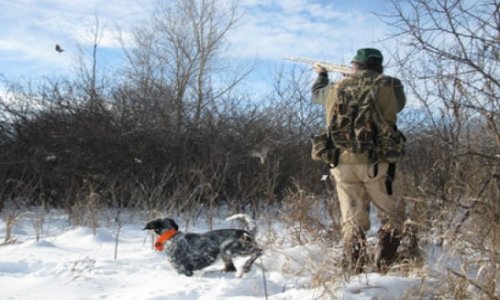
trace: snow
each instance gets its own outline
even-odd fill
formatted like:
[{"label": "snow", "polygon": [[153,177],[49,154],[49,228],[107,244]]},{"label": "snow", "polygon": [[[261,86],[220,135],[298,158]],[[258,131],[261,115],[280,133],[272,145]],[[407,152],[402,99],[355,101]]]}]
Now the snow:
[{"label": "snow", "polygon": [[[146,222],[151,220],[146,213],[121,214],[123,225],[119,233],[119,242],[115,260],[115,246],[118,226],[111,214],[103,214],[95,231],[88,227],[71,225],[66,214],[58,210],[47,213],[19,213],[12,231],[12,238],[16,241],[0,246],[0,299],[131,299],[170,300],[217,299],[246,300],[265,299],[267,290],[268,298],[273,300],[298,299],[400,299],[407,289],[419,283],[420,279],[393,274],[383,275],[375,273],[363,274],[346,279],[331,272],[324,253],[340,253],[341,246],[312,241],[299,244],[290,239],[290,226],[276,221],[257,221],[258,231],[257,239],[264,249],[264,254],[247,274],[221,273],[222,262],[218,262],[204,270],[198,271],[191,277],[177,274],[167,261],[164,253],[158,253],[153,250],[151,233],[141,230]],[[210,228],[203,218],[189,221],[189,232],[206,232]],[[338,276],[338,283],[328,286],[313,283],[315,276]],[[234,224],[221,218],[213,220],[213,228],[231,228]],[[0,222],[0,237],[2,242],[6,234],[6,222]],[[236,268],[242,268],[244,257],[235,261]],[[178,222],[182,231],[188,222],[180,218]]]}]

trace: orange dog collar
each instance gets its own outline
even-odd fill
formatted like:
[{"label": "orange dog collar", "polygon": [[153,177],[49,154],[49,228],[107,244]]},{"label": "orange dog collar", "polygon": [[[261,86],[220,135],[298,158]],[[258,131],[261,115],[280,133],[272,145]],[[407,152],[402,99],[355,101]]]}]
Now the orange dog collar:
[{"label": "orange dog collar", "polygon": [[164,249],[164,243],[173,237],[177,232],[177,230],[173,229],[169,229],[171,230],[168,230],[158,237],[156,241],[154,246],[157,251],[163,251]]}]

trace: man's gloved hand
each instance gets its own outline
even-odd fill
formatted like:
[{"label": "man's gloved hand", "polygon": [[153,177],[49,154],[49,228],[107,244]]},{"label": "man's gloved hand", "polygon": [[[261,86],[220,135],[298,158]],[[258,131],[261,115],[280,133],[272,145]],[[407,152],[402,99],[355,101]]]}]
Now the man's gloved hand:
[{"label": "man's gloved hand", "polygon": [[325,73],[327,72],[326,68],[324,68],[321,64],[317,63],[315,63],[313,67],[313,69],[314,69],[316,73],[320,74],[321,73]]}]

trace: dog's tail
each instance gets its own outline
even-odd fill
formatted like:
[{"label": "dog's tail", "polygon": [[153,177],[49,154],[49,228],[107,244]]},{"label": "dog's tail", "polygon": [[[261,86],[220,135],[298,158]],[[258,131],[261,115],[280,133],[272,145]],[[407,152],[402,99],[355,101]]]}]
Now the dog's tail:
[{"label": "dog's tail", "polygon": [[254,236],[255,236],[257,232],[257,228],[255,220],[252,219],[249,215],[245,214],[236,214],[227,218],[226,221],[239,220],[242,225],[243,223],[243,227]]}]

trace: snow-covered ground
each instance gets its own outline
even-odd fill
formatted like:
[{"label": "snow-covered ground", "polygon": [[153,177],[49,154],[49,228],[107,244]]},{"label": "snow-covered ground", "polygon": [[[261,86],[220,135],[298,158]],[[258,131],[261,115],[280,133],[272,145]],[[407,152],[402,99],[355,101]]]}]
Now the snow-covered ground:
[{"label": "snow-covered ground", "polygon": [[[47,214],[31,212],[19,213],[12,231],[12,237],[16,242],[0,246],[0,299],[132,299],[136,300],[149,299],[189,300],[198,299],[266,299],[266,291],[269,299],[399,299],[409,287],[418,285],[421,279],[401,276],[397,274],[381,275],[374,272],[344,279],[337,274],[329,274],[331,261],[324,260],[325,254],[340,253],[340,246],[319,242],[296,243],[288,237],[293,233],[290,226],[276,221],[258,220],[259,233],[257,237],[265,250],[263,257],[256,262],[251,271],[240,278],[233,273],[227,274],[218,271],[223,265],[219,262],[202,271],[196,271],[192,277],[181,276],[167,263],[166,254],[154,252],[151,235],[141,229],[149,219],[145,213],[123,214],[122,219],[124,224],[119,232],[117,255],[115,260],[115,244],[118,227],[111,212],[106,218],[102,215],[95,232],[91,228],[70,226],[67,215],[53,210]],[[188,231],[201,232],[208,230],[206,218],[198,218],[196,222],[190,220]],[[215,218],[212,229],[227,228],[235,225],[221,218]],[[314,282],[320,277],[324,279],[330,276],[338,277],[338,283],[328,286]],[[0,243],[4,240],[6,232],[5,214],[0,224]],[[178,220],[181,230],[186,229],[186,220]],[[236,262],[237,268],[244,262],[242,258]]]}]

